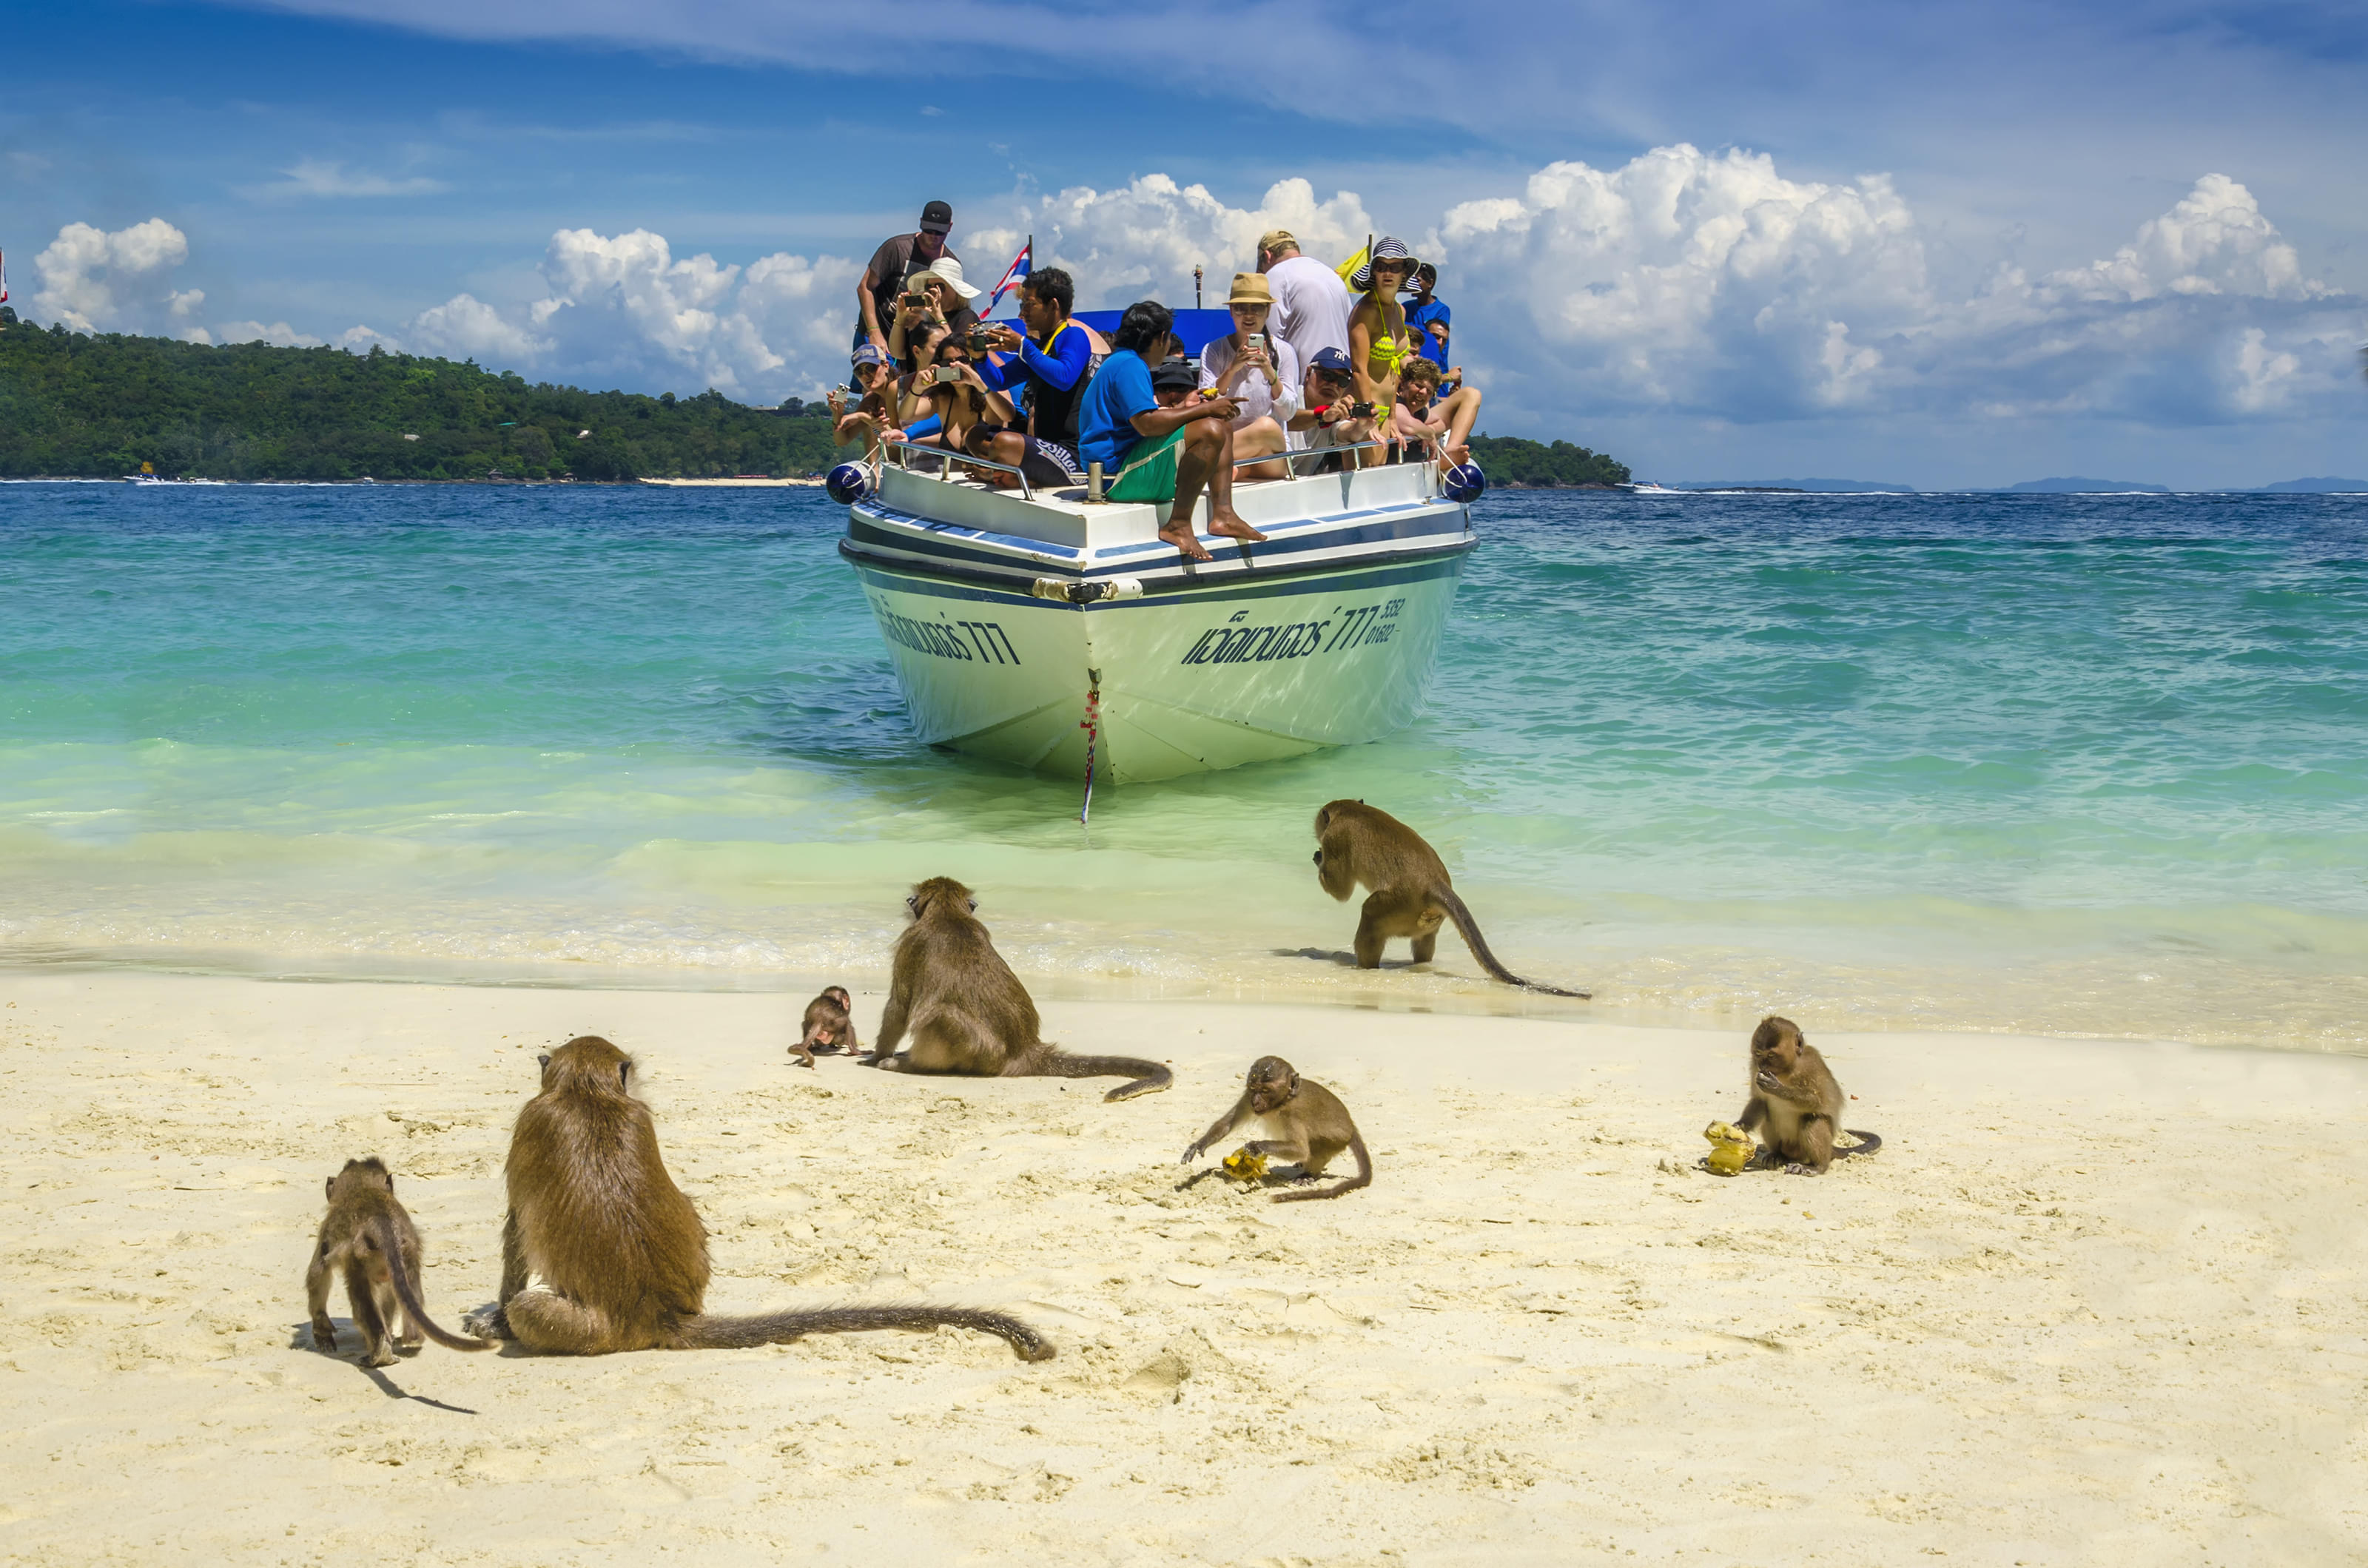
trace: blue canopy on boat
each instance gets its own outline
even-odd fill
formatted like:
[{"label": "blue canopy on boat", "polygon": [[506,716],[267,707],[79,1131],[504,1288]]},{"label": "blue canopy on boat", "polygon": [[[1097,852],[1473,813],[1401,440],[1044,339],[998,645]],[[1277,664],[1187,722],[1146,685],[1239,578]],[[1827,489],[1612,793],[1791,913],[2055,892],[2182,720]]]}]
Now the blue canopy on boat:
[{"label": "blue canopy on boat", "polygon": [[[1230,334],[1234,329],[1231,312],[1224,309],[1175,310],[1175,332],[1182,341],[1187,354],[1196,358],[1207,343]],[[1116,329],[1124,312],[1121,309],[1075,312],[1074,318],[1107,337]],[[1015,319],[1001,323],[1023,333],[1025,328]]]}]

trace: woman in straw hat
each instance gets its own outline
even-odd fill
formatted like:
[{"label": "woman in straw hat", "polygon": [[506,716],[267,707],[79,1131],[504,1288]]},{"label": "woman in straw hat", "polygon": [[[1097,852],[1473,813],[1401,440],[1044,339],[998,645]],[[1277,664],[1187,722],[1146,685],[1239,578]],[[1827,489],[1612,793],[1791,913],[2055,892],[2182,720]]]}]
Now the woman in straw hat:
[{"label": "woman in straw hat", "polygon": [[1284,428],[1300,405],[1302,369],[1290,344],[1268,333],[1272,298],[1268,278],[1256,273],[1235,274],[1227,302],[1235,331],[1203,346],[1201,358],[1200,386],[1203,394],[1233,397],[1240,411],[1232,422],[1235,460],[1274,456],[1275,461],[1240,466],[1235,477],[1244,483],[1289,477],[1289,471],[1279,456],[1288,445]]}]

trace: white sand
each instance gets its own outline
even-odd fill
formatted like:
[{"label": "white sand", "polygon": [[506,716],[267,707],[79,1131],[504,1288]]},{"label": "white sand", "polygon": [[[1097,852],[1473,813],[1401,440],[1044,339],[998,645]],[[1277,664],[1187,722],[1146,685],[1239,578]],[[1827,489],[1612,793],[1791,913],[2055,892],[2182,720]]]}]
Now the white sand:
[{"label": "white sand", "polygon": [[[0,1148],[0,1356],[10,1416],[0,1440],[0,1552],[9,1562],[315,1562],[550,1563],[779,1562],[1504,1564],[1622,1559],[1717,1563],[2328,1563],[2368,1561],[2368,1061],[1987,1037],[1819,1037],[1884,1152],[1822,1179],[1691,1173],[1702,1124],[1738,1109],[1741,1040],[1685,1032],[1343,1009],[1052,1003],[1049,1032],[1076,1049],[1135,1049],[1177,1063],[1175,1091],[1110,1107],[1088,1085],[896,1078],[838,1061],[794,1071],[781,1050],[799,997],[326,984],[22,971],[0,977],[0,1068],[16,1131]],[[540,1049],[588,1030],[638,1051],[669,1164],[712,1231],[715,1309],[916,1295],[1011,1308],[1050,1331],[1060,1355],[1036,1367],[973,1335],[867,1335],[746,1351],[549,1359],[427,1350],[381,1374],[308,1348],[301,1277],[325,1178],[347,1155],[381,1153],[427,1239],[427,1299],[450,1326],[496,1283],[501,1154]],[[1176,1156],[1268,1050],[1341,1092],[1378,1154],[1378,1185],[1338,1202],[1277,1207],[1212,1180],[1178,1197]]]}]

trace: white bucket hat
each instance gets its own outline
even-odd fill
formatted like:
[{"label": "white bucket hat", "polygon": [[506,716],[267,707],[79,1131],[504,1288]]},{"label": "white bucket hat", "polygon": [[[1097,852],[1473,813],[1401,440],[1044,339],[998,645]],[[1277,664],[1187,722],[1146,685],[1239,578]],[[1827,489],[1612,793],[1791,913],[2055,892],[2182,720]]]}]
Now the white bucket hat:
[{"label": "white bucket hat", "polygon": [[[945,281],[964,301],[975,299],[983,290],[966,284],[960,261],[950,256],[939,257],[925,272]],[[923,274],[915,274],[916,279]]]}]

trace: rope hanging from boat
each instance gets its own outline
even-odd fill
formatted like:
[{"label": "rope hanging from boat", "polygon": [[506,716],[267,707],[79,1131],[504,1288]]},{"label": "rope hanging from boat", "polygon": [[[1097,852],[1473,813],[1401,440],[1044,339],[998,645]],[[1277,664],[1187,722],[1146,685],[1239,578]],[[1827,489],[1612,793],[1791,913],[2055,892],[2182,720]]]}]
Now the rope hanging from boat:
[{"label": "rope hanging from boat", "polygon": [[1084,790],[1079,818],[1081,824],[1088,824],[1095,772],[1097,745],[1099,731],[1099,672],[1089,672],[1093,677],[1087,702],[1086,715],[1079,724],[1087,733]]}]

